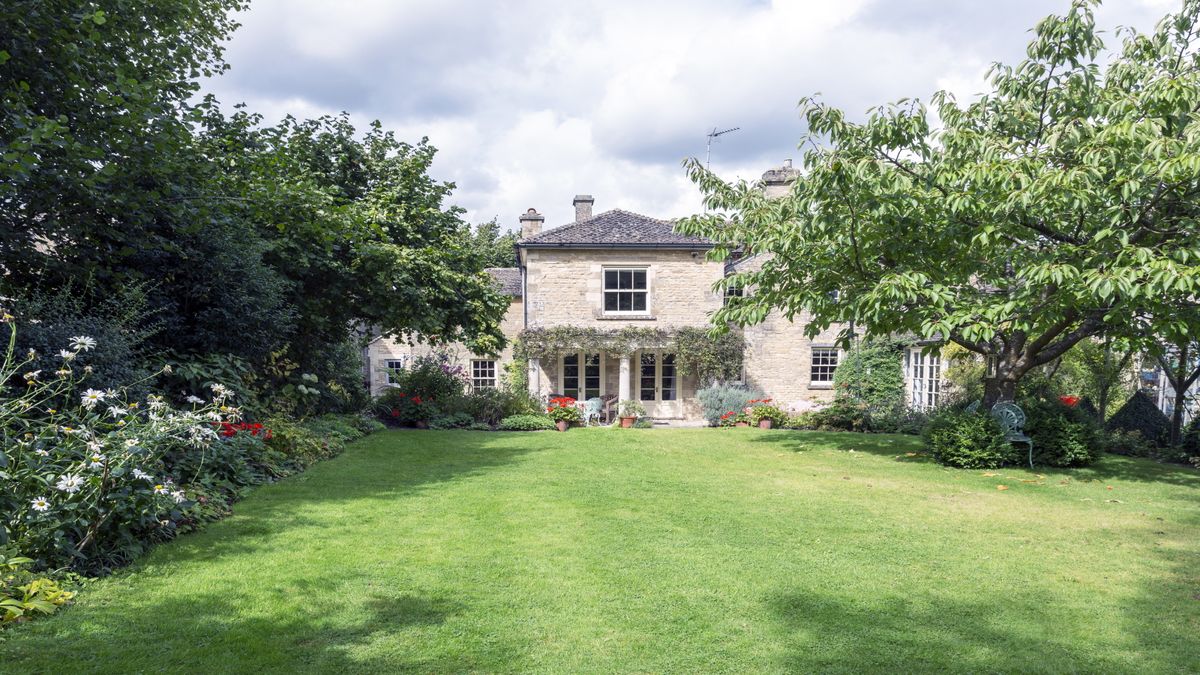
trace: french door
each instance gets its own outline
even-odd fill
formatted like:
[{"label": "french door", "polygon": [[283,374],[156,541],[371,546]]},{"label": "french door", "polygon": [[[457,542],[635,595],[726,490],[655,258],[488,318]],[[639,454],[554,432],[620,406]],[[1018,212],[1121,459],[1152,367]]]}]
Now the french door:
[{"label": "french door", "polygon": [[562,394],[582,401],[604,395],[604,359],[602,354],[596,353],[573,353],[563,355],[561,359],[558,391]]},{"label": "french door", "polygon": [[650,417],[675,418],[683,416],[679,399],[678,382],[675,354],[659,351],[644,351],[639,353],[637,362],[639,367],[638,388],[638,397],[645,406]]}]

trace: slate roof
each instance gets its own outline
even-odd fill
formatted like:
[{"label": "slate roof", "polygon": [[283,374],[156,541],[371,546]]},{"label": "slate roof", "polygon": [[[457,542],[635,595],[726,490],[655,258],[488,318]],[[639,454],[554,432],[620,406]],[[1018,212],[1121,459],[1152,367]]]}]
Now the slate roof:
[{"label": "slate roof", "polygon": [[557,248],[562,247],[585,248],[712,248],[712,242],[705,238],[686,235],[675,232],[671,221],[657,219],[615,208],[584,220],[547,230],[518,242],[518,246],[529,248]]},{"label": "slate roof", "polygon": [[500,292],[506,295],[517,297],[522,296],[522,290],[521,277],[519,268],[511,267],[506,267],[502,268],[487,268],[485,271],[491,275],[496,281],[499,287]]}]

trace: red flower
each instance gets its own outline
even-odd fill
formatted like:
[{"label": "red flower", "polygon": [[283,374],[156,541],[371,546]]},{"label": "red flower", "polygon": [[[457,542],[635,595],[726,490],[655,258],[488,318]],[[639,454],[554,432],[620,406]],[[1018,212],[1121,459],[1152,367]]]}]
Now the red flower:
[{"label": "red flower", "polygon": [[423,402],[420,396],[413,396],[412,398],[412,402],[417,405],[419,405]]},{"label": "red flower", "polygon": [[394,418],[398,418],[400,415],[400,410],[397,408],[393,408],[391,411],[391,416]]},{"label": "red flower", "polygon": [[1081,400],[1080,396],[1070,395],[1059,396],[1059,400],[1065,405],[1069,407],[1075,407]]}]

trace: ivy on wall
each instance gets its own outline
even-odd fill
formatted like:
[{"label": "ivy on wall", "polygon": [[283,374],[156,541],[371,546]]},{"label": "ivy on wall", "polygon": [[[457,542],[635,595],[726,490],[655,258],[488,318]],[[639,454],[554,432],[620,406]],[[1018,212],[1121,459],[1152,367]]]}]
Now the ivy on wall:
[{"label": "ivy on wall", "polygon": [[743,335],[736,331],[727,331],[714,336],[711,331],[697,327],[686,327],[669,330],[633,326],[616,329],[572,326],[557,326],[548,328],[530,328],[521,332],[514,345],[514,354],[517,359],[544,358],[556,358],[565,353],[606,353],[617,357],[630,356],[640,350],[659,349],[675,353],[678,372],[684,376],[697,376],[703,385],[720,380],[740,379],[745,344]]}]

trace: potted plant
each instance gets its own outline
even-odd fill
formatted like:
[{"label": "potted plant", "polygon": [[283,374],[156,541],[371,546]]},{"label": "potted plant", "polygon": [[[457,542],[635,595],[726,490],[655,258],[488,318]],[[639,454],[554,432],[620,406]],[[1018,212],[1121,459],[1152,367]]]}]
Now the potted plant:
[{"label": "potted plant", "polygon": [[619,410],[620,423],[622,428],[632,428],[637,419],[646,413],[645,407],[640,401],[632,399],[620,401]]},{"label": "potted plant", "polygon": [[787,413],[776,406],[765,403],[762,403],[751,408],[749,414],[749,419],[750,423],[756,425],[762,429],[770,429],[774,426],[783,426],[787,419]]},{"label": "potted plant", "polygon": [[576,406],[576,400],[571,397],[556,397],[550,399],[547,409],[548,415],[554,420],[559,431],[565,432],[572,423],[576,423],[580,421],[582,416],[580,411]]}]

